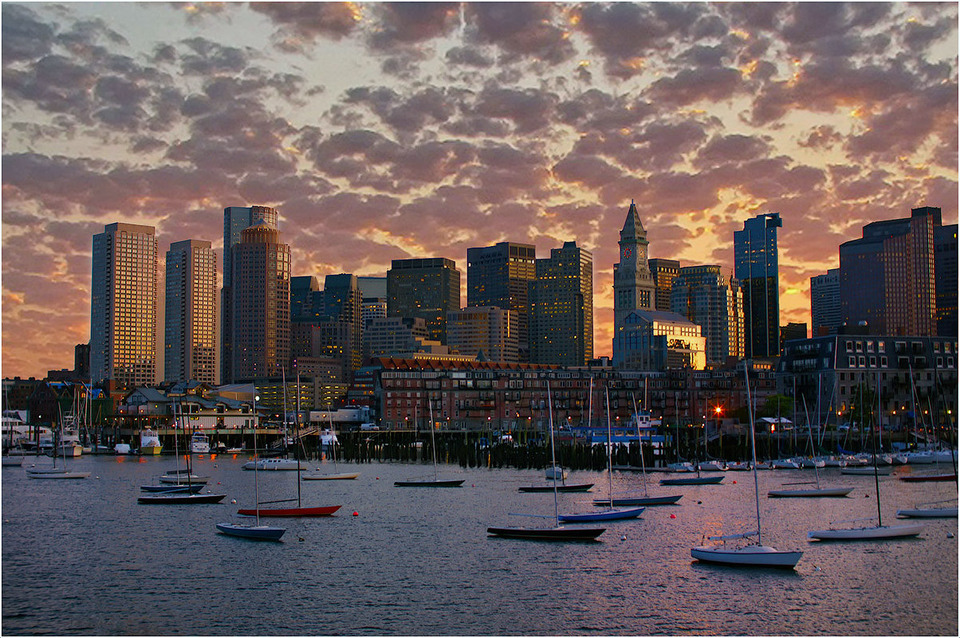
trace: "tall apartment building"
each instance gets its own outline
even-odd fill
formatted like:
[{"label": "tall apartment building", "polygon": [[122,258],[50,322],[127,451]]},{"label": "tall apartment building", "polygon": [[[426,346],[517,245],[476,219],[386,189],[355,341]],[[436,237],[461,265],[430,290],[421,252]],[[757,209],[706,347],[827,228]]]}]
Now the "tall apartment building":
[{"label": "tall apartment building", "polygon": [[651,310],[655,308],[656,298],[656,287],[648,263],[648,241],[635,204],[632,200],[624,223],[620,233],[619,245],[620,260],[614,267],[614,327],[615,333],[628,315],[637,310]]},{"label": "tall apartment building", "polygon": [[237,382],[280,376],[289,362],[290,348],[290,247],[279,242],[279,232],[264,220],[241,231],[241,242],[231,249],[233,281],[230,336],[233,347],[230,363],[230,378]]},{"label": "tall apartment building", "polygon": [[157,379],[157,286],[158,248],[154,227],[122,223],[114,223],[105,226],[104,232],[93,236],[92,246],[90,376],[93,382],[112,381],[121,386],[153,385]]},{"label": "tall apartment building", "polygon": [[516,320],[516,336],[519,360],[523,362],[529,361],[529,308],[528,297],[529,285],[536,277],[536,250],[534,245],[509,242],[501,242],[492,246],[471,248],[467,252],[467,307],[490,306],[510,310]]},{"label": "tall apartment building", "polygon": [[387,317],[418,317],[424,319],[431,339],[446,344],[446,320],[448,311],[460,309],[460,272],[452,260],[444,258],[416,258],[412,259],[393,260],[391,268],[387,273]]},{"label": "tall apartment building", "polygon": [[164,381],[170,383],[186,382],[192,380],[214,384],[217,378],[216,353],[217,311],[217,271],[216,256],[209,241],[185,240],[172,243],[166,255],[165,308]]},{"label": "tall apartment building", "polygon": [[593,286],[592,253],[569,241],[560,248],[551,250],[550,258],[536,260],[536,279],[530,283],[529,296],[530,312],[530,328],[529,332],[531,363],[579,366],[586,365],[593,356]]},{"label": "tall apartment building", "polygon": [[957,238],[958,224],[935,227],[934,236],[935,264],[936,328],[938,336],[958,336],[958,245]]},{"label": "tall apartment building", "polygon": [[324,313],[328,321],[341,323],[347,325],[337,333],[342,334],[344,329],[350,333],[342,354],[345,372],[351,374],[360,368],[363,359],[362,348],[362,334],[361,295],[357,276],[350,274],[326,275],[323,294],[324,306]]},{"label": "tall apartment building", "polygon": [[913,209],[910,217],[874,222],[864,226],[862,238],[846,242],[839,247],[840,269],[840,293],[842,320],[850,326],[865,321],[871,334],[924,336],[936,334],[936,288],[934,238],[936,228],[941,226],[940,208],[922,207]]},{"label": "tall apartment building", "polygon": [[673,281],[679,273],[680,265],[680,261],[665,259],[655,258],[648,260],[649,269],[656,289],[655,310],[665,312],[669,312],[671,308],[671,293]]},{"label": "tall apartment building", "polygon": [[232,310],[234,306],[232,296],[234,288],[233,275],[233,250],[241,241],[242,231],[262,221],[274,228],[278,228],[278,214],[275,208],[263,206],[254,206],[250,207],[224,207],[223,270],[223,287],[221,293],[221,383],[232,383],[233,346],[231,332],[233,324]]},{"label": "tall apartment building", "polygon": [[701,328],[701,334],[705,339],[707,364],[724,365],[729,357],[742,358],[744,351],[744,317],[742,292],[736,279],[726,282],[719,265],[681,267],[672,285],[671,311],[684,317]]},{"label": "tall apartment building", "polygon": [[810,282],[811,315],[812,323],[812,337],[837,334],[838,328],[843,324],[840,301],[840,268],[828,270],[826,274],[811,277]]},{"label": "tall apartment building", "polygon": [[510,310],[492,306],[474,306],[448,313],[447,326],[448,345],[451,350],[455,350],[460,354],[476,358],[481,352],[485,360],[509,363],[518,363],[517,317]]},{"label": "tall apartment building", "polygon": [[783,226],[779,213],[760,215],[744,222],[744,229],[734,233],[735,273],[743,291],[745,322],[745,356],[750,359],[775,357],[779,355],[780,329],[777,229]]}]

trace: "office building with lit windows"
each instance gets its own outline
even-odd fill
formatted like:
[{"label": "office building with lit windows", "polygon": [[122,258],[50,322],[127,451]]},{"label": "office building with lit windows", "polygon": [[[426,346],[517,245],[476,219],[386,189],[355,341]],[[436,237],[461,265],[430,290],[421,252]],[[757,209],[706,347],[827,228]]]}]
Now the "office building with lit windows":
[{"label": "office building with lit windows", "polygon": [[280,376],[290,361],[290,245],[280,243],[279,232],[264,220],[241,231],[241,242],[232,248],[232,274],[233,282],[230,337],[233,345],[230,364],[231,378],[237,382]]},{"label": "office building with lit windows", "polygon": [[448,311],[460,309],[460,273],[453,260],[442,258],[417,258],[413,259],[392,260],[391,268],[387,273],[387,317],[418,317],[424,320],[431,339],[446,344],[446,321]]},{"label": "office building with lit windows", "polygon": [[529,284],[536,278],[536,250],[534,245],[509,242],[501,242],[492,246],[467,249],[467,307],[490,306],[510,310],[516,321],[516,336],[519,361],[529,361],[529,305],[528,300]]},{"label": "office building with lit windows", "polygon": [[530,283],[529,296],[530,312],[530,329],[529,334],[531,363],[577,366],[586,365],[593,357],[593,258],[591,252],[577,246],[575,241],[568,241],[560,248],[552,249],[549,258],[536,260],[536,279]]},{"label": "office building with lit windows", "polygon": [[734,232],[735,277],[740,283],[743,292],[745,324],[745,358],[771,358],[779,355],[780,331],[778,252],[777,229],[783,226],[779,213],[759,215],[744,222],[744,229]]},{"label": "office building with lit windows", "polygon": [[842,319],[840,303],[840,269],[829,269],[826,274],[810,277],[810,290],[812,329],[812,336],[822,336],[830,334],[836,334],[842,323]]},{"label": "office building with lit windows", "polygon": [[157,289],[158,248],[154,227],[123,223],[114,223],[105,226],[104,232],[93,236],[92,257],[91,306],[90,374],[94,383],[110,381],[121,387],[152,385],[157,382]]},{"label": "office building with lit windows", "polygon": [[232,310],[234,306],[232,296],[234,288],[233,263],[232,251],[241,241],[242,231],[262,221],[274,228],[279,228],[277,210],[271,207],[263,206],[240,207],[234,206],[224,208],[223,265],[223,286],[221,294],[221,384],[233,383],[232,375],[233,350],[232,333],[233,319]]},{"label": "office building with lit windows", "polygon": [[655,296],[655,309],[659,311],[670,311],[671,305],[671,298],[672,282],[679,273],[680,266],[680,262],[675,260],[655,258],[648,260],[649,269],[653,280],[656,291]]},{"label": "office building with lit windows", "polygon": [[216,256],[209,241],[186,240],[172,243],[166,255],[165,306],[164,381],[170,383],[183,382],[193,380],[212,384],[216,383],[217,279]]},{"label": "office building with lit windows", "polygon": [[722,365],[731,357],[738,359],[743,358],[744,346],[744,320],[742,292],[736,279],[726,280],[719,265],[681,267],[672,285],[672,311],[682,316],[701,327],[701,334],[706,340],[706,360],[708,364]]},{"label": "office building with lit windows", "polygon": [[475,306],[448,313],[447,326],[448,346],[460,354],[476,358],[482,354],[483,360],[513,363],[518,363],[517,317],[509,310],[493,306]]}]

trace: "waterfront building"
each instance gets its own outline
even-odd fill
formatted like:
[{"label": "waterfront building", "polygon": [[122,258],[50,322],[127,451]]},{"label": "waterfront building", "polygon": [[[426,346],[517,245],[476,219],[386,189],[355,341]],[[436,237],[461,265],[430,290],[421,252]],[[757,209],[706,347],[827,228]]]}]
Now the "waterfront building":
[{"label": "waterfront building", "polygon": [[279,376],[281,371],[289,362],[290,348],[290,246],[280,243],[278,230],[262,221],[242,231],[240,243],[231,249],[233,274],[231,344],[230,378],[237,382]]},{"label": "waterfront building", "polygon": [[534,245],[509,242],[501,242],[492,246],[467,249],[467,307],[491,306],[509,310],[516,320],[516,336],[519,361],[529,361],[529,285],[536,277],[536,250]]},{"label": "waterfront building", "polygon": [[655,309],[656,286],[648,265],[648,245],[647,234],[640,219],[635,203],[631,201],[624,224],[620,231],[619,248],[620,261],[614,267],[614,329],[616,333],[628,315],[637,310],[650,310]]},{"label": "waterfront building", "polygon": [[621,370],[644,371],[660,371],[687,367],[696,370],[702,370],[706,364],[706,340],[699,325],[693,323],[679,313],[636,310],[624,319],[613,341],[613,353],[615,366]]},{"label": "waterfront building", "polygon": [[792,322],[780,328],[780,351],[782,352],[785,342],[793,340],[802,340],[807,338],[807,328],[806,323],[796,323]]},{"label": "waterfront building", "polygon": [[[935,229],[941,226],[940,208],[923,207],[913,209],[910,217],[874,222],[863,227],[862,238],[842,243],[839,248],[840,270],[840,294],[842,319],[848,326],[865,322],[872,334],[936,335],[935,257],[934,244]],[[956,288],[956,279],[951,284]]]},{"label": "waterfront building", "polygon": [[593,358],[593,286],[592,253],[577,246],[575,241],[568,241],[560,248],[551,250],[550,258],[536,260],[536,279],[529,284],[529,326],[530,358],[532,363],[564,365],[583,365]]},{"label": "waterfront building", "polygon": [[675,260],[655,258],[648,260],[649,269],[656,289],[655,298],[655,310],[668,312],[671,311],[671,300],[672,282],[679,273],[680,266],[680,262]]},{"label": "waterfront building", "polygon": [[842,317],[840,299],[840,268],[828,270],[826,274],[811,277],[810,282],[811,315],[812,323],[812,336],[821,336],[829,334],[836,334],[842,323]]},{"label": "waterfront building", "polygon": [[172,243],[166,255],[165,308],[164,382],[171,383],[193,380],[214,384],[217,376],[216,357],[217,309],[217,271],[216,256],[209,241],[185,240]]},{"label": "waterfront building", "polygon": [[394,356],[400,353],[445,353],[449,350],[438,341],[431,340],[429,331],[426,326],[426,322],[421,317],[387,317],[374,319],[366,325],[366,348],[364,359],[368,361],[372,358]]},{"label": "waterfront building", "polygon": [[744,356],[744,317],[742,292],[736,279],[732,278],[727,282],[718,265],[680,267],[672,285],[671,310],[701,327],[702,335],[706,340],[706,363],[714,365],[724,364],[730,356],[738,360]]},{"label": "waterfront building", "polygon": [[749,358],[771,358],[779,355],[779,330],[780,324],[777,228],[783,227],[779,213],[759,215],[744,222],[744,228],[734,233],[735,275],[743,291],[745,324],[745,356]]},{"label": "waterfront building", "polygon": [[958,224],[945,226],[938,226],[934,228],[936,318],[936,334],[944,336],[958,336],[958,245],[957,238]]},{"label": "waterfront building", "polygon": [[91,304],[90,375],[95,383],[110,381],[121,387],[151,384],[157,381],[157,288],[158,248],[154,227],[123,223],[114,223],[105,226],[104,232],[93,236],[92,259]]},{"label": "waterfront building", "polygon": [[778,383],[780,393],[792,394],[795,386],[797,400],[804,400],[813,418],[819,423],[851,421],[851,412],[862,410],[859,387],[873,395],[871,411],[876,409],[876,391],[879,383],[884,428],[915,427],[914,414],[919,414],[928,427],[934,423],[945,428],[939,432],[942,437],[951,436],[945,426],[953,422],[957,413],[958,387],[957,363],[959,354],[957,337],[931,336],[895,336],[864,334],[839,334],[792,341],[784,344],[784,352],[778,364]]},{"label": "waterfront building", "polygon": [[486,360],[501,362],[518,362],[517,318],[510,310],[492,306],[476,306],[448,312],[447,325],[448,347],[461,355],[476,358],[481,352]]},{"label": "waterfront building", "polygon": [[243,230],[260,222],[264,222],[274,228],[279,228],[277,209],[265,206],[241,207],[234,206],[224,208],[223,263],[223,287],[221,291],[221,383],[232,383],[233,344],[232,337],[234,326],[232,311],[234,306],[232,296],[234,287],[233,274],[233,250],[241,241]]},{"label": "waterfront building", "polygon": [[460,309],[460,272],[452,260],[444,258],[419,258],[411,259],[393,260],[387,274],[387,317],[418,317],[424,320],[431,339],[446,344],[446,319],[448,311]]}]

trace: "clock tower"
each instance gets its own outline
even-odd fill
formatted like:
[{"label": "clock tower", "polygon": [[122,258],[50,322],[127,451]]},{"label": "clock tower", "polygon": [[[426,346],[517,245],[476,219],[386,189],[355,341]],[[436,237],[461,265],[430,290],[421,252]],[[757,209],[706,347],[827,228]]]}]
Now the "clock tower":
[{"label": "clock tower", "polygon": [[626,317],[635,310],[653,310],[655,306],[655,285],[648,264],[648,241],[635,204],[632,200],[620,235],[619,243],[620,251],[620,261],[614,268],[615,333],[619,332]]}]

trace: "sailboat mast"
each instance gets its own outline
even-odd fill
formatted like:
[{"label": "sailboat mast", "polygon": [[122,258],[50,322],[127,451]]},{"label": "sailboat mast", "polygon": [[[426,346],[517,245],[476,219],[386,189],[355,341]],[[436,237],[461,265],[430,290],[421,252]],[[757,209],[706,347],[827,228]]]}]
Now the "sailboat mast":
[{"label": "sailboat mast", "polygon": [[428,396],[428,402],[430,419],[431,443],[432,458],[434,467],[435,481],[438,480],[437,459],[434,428],[435,428],[432,409],[432,401]]},{"label": "sailboat mast", "polygon": [[608,463],[608,492],[610,499],[610,504],[612,508],[613,502],[612,473],[612,446],[611,425],[609,396],[608,387],[605,386],[605,398],[607,417],[607,441]]},{"label": "sailboat mast", "polygon": [[877,465],[877,442],[876,431],[880,429],[881,409],[881,399],[880,374],[878,371],[877,378],[877,394],[878,408],[876,429],[874,430],[873,445],[873,462],[876,493],[876,498],[878,514],[878,526],[882,527],[881,505],[880,501],[879,482],[879,473]]},{"label": "sailboat mast", "polygon": [[754,416],[751,399],[749,381],[749,376],[746,361],[744,361],[744,370],[747,394],[748,412],[750,427],[752,462],[755,491],[756,512],[757,524],[757,532],[758,544],[762,544],[760,522],[760,504],[757,471],[757,463],[755,433]]},{"label": "sailboat mast", "polygon": [[[550,430],[551,456],[552,468],[556,469],[555,450],[553,423],[552,403],[549,380],[547,383],[548,407],[548,422]],[[553,481],[555,508],[555,523],[559,528],[559,519],[558,496],[557,482],[555,477]]]},{"label": "sailboat mast", "polygon": [[638,445],[641,469],[643,477],[644,496],[648,496],[647,484],[645,470],[645,463],[643,455],[641,433],[639,421],[639,412],[638,414],[636,399],[634,394],[632,394],[633,405],[634,409],[635,419],[638,437]]}]

